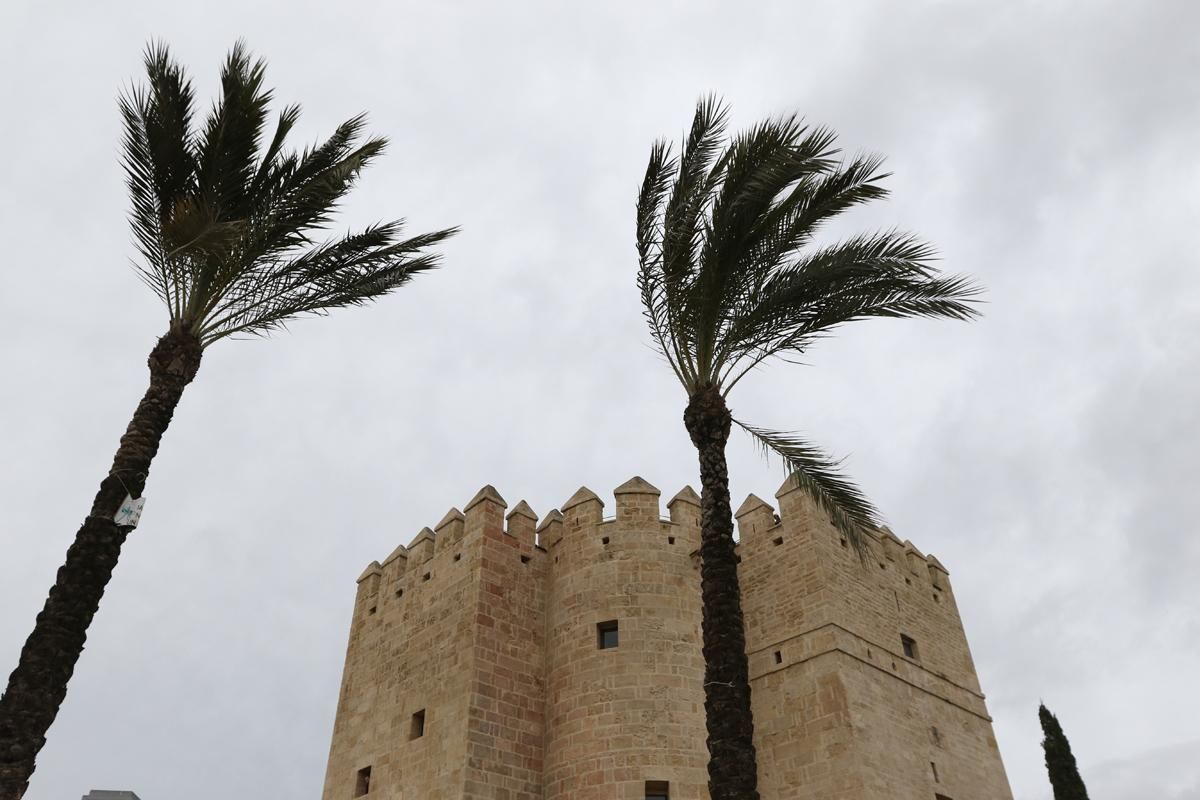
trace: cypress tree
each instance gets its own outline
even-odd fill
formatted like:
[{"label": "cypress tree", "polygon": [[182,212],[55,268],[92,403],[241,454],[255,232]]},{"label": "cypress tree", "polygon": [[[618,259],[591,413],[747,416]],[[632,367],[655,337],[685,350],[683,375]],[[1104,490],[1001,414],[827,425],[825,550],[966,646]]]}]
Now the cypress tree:
[{"label": "cypress tree", "polygon": [[1055,715],[1048,710],[1044,704],[1039,704],[1039,716],[1044,735],[1042,744],[1045,754],[1045,761],[1055,800],[1088,800],[1088,794],[1079,772],[1068,741]]}]

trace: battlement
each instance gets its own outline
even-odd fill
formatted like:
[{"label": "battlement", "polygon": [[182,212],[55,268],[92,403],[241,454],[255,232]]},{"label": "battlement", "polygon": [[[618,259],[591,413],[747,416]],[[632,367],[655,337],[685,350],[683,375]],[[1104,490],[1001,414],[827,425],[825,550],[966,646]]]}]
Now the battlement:
[{"label": "battlement", "polygon": [[[669,784],[671,796],[707,798],[699,546],[702,498],[688,485],[664,502],[659,488],[636,475],[603,497],[585,485],[541,515],[524,499],[512,506],[489,484],[379,561],[370,561],[359,577],[323,800],[350,798],[368,781],[372,796],[453,797],[468,800],[602,800],[643,797],[647,786]],[[865,550],[855,550],[795,480],[784,481],[773,504],[752,493],[735,510],[738,566],[763,797],[816,800],[855,788],[864,800],[935,795],[1011,798],[946,570],[938,560],[884,526],[866,532]],[[954,739],[950,747],[929,738],[931,729]],[[887,795],[865,791],[894,784],[902,789]]]},{"label": "battlement", "polygon": [[[701,498],[691,486],[685,486],[667,502],[665,516],[660,507],[661,491],[638,475],[613,489],[615,512],[606,516],[604,500],[587,486],[582,486],[565,501],[541,517],[522,499],[504,517],[503,534],[542,553],[552,551],[569,535],[578,535],[592,527],[652,525],[693,529],[699,527]],[[779,510],[751,493],[735,511],[739,556],[746,561],[775,557],[764,545],[768,542],[775,546],[797,537],[811,545],[848,545],[827,516],[792,478],[788,478],[775,493]],[[359,583],[380,580],[384,576],[395,579],[426,564],[436,555],[462,544],[468,530],[478,528],[488,510],[507,510],[507,503],[494,487],[486,484],[461,510],[453,506],[433,528],[423,527],[407,546],[400,544],[382,562],[372,561],[359,578]],[[891,561],[938,590],[949,590],[948,571],[934,555],[922,553],[909,539],[901,540],[887,526],[865,531],[868,559]]]}]

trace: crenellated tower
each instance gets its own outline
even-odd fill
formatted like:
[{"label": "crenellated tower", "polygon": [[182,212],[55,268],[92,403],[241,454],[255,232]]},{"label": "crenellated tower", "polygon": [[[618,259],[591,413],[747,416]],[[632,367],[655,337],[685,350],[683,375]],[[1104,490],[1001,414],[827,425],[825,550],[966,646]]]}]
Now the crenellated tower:
[{"label": "crenellated tower", "polygon": [[[699,496],[688,486],[668,501],[664,518],[657,489],[637,476],[614,490],[615,513],[606,516],[604,501],[585,486],[541,519],[523,500],[510,510],[495,489],[487,485],[460,511],[456,509],[360,575],[323,796],[324,800],[363,797],[373,800],[622,800],[707,798],[699,578]],[[738,510],[739,552],[762,796],[771,800],[920,798],[1012,800],[946,571],[939,562],[884,528],[872,534],[865,564],[797,486],[787,481],[777,494],[779,512],[752,494]]]}]

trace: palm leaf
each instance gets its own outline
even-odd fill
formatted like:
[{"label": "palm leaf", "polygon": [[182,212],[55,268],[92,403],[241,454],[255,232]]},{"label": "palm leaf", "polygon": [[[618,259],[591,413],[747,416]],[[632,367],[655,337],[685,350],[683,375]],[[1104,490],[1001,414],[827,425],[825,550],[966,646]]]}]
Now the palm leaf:
[{"label": "palm leaf", "polygon": [[878,513],[859,488],[839,471],[841,461],[833,459],[794,433],[772,431],[749,425],[734,418],[733,422],[749,434],[765,455],[776,455],[784,464],[790,477],[829,517],[832,524],[862,558],[868,553],[869,531],[879,527]]},{"label": "palm leaf", "polygon": [[149,89],[135,89],[121,96],[120,107],[125,126],[124,164],[131,197],[131,221],[140,256],[139,274],[167,306],[173,328],[193,332],[205,345],[235,334],[262,335],[298,316],[364,303],[407,283],[414,275],[435,267],[439,258],[428,250],[455,233],[454,227],[402,239],[400,222],[381,224],[331,240],[322,233],[365,167],[384,151],[387,141],[378,137],[361,140],[366,118],[359,114],[339,125],[328,139],[299,153],[285,150],[287,136],[299,119],[298,105],[284,107],[269,141],[263,144],[272,92],[265,87],[265,66],[239,42],[228,56],[221,73],[221,94],[198,134],[191,129],[192,92],[182,70],[159,44],[146,52]]}]

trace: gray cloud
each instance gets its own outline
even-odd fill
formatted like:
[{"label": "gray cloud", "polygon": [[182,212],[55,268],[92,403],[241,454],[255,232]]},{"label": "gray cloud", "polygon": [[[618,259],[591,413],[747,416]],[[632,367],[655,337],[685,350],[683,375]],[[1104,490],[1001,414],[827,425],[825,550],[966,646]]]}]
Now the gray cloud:
[{"label": "gray cloud", "polygon": [[[0,11],[0,144],[8,155],[0,202],[6,265],[0,297],[0,499],[9,514],[0,568],[0,666],[10,667],[145,381],[144,358],[164,320],[130,269],[114,94],[139,72],[139,50],[152,35],[167,39],[210,98],[220,57],[238,35],[269,60],[280,100],[305,103],[301,139],[313,139],[362,108],[394,145],[346,209],[345,225],[407,215],[414,230],[462,223],[445,267],[371,309],[303,323],[268,342],[223,343],[209,352],[156,461],[144,523],[128,544],[28,798],[76,797],[91,787],[134,787],[143,797],[312,796],[321,784],[356,574],[486,483],[544,513],[586,482],[602,496],[636,472],[670,493],[695,479],[694,457],[680,423],[683,396],[648,346],[632,284],[631,202],[652,138],[679,135],[700,92],[719,91],[732,103],[736,124],[792,110],[837,128],[846,147],[884,152],[894,172],[894,200],[853,216],[835,232],[883,224],[915,229],[939,245],[948,268],[973,274],[988,288],[987,317],[974,325],[878,322],[850,328],[812,354],[809,368],[769,367],[740,388],[733,405],[747,420],[802,429],[840,454],[901,534],[949,565],[1017,798],[1047,799],[1035,705],[1043,697],[1062,719],[1096,800],[1197,797],[1193,721],[1200,711],[1190,678],[1200,670],[1195,531],[1200,294],[1189,235],[1197,217],[1200,54],[1192,43],[1200,14],[1183,3],[762,3],[749,10],[726,4],[361,4],[354,15],[328,4],[78,7],[63,15],[46,5],[8,3]],[[730,448],[735,495],[770,495],[782,477],[742,441]]]}]

